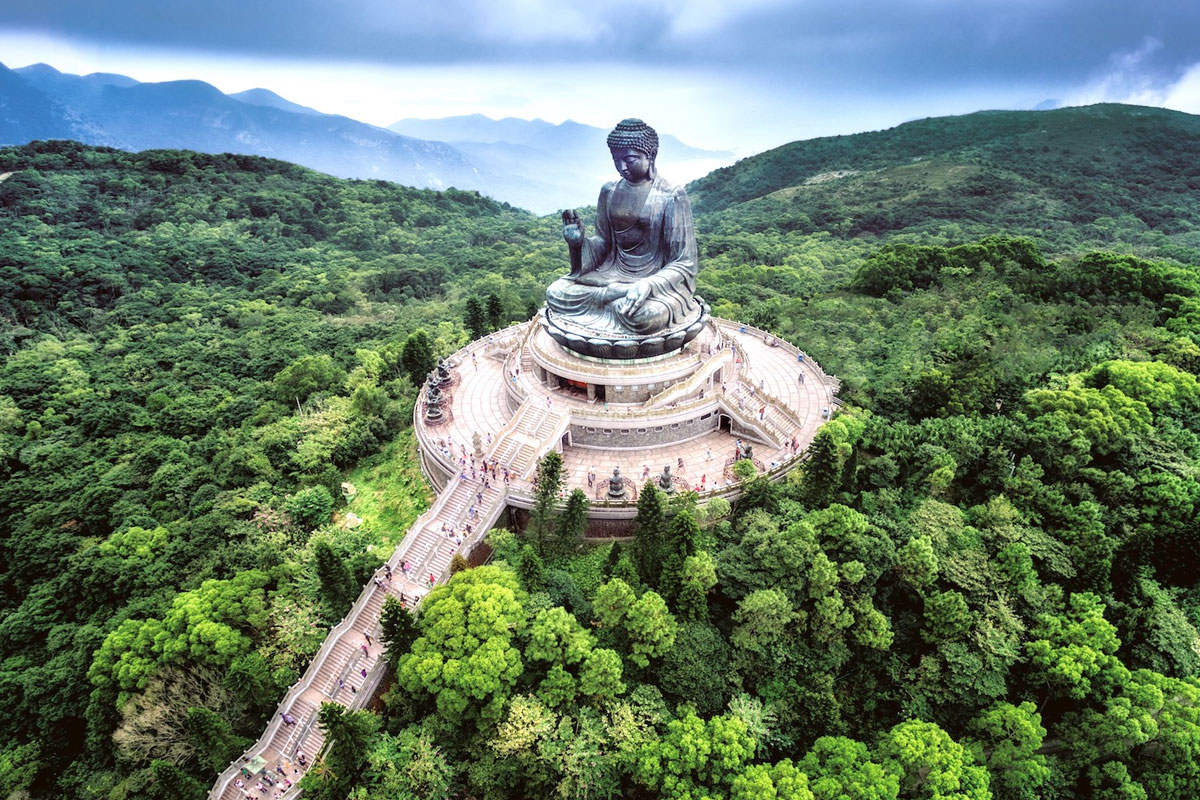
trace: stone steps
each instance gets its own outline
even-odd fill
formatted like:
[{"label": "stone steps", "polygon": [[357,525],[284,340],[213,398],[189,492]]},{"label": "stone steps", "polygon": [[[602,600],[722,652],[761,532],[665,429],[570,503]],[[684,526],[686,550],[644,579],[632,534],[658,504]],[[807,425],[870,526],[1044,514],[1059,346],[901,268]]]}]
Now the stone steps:
[{"label": "stone steps", "polygon": [[[456,526],[464,522],[470,505],[479,504],[480,519],[492,516],[505,495],[495,484],[485,492],[483,504],[475,499],[481,484],[456,478],[435,501],[434,507],[418,521],[419,528],[415,535],[407,537],[390,559],[393,569],[393,584],[380,587],[370,583],[352,611],[352,617],[338,626],[344,629],[326,648],[318,663],[310,665],[311,680],[293,687],[281,705],[296,721],[296,725],[268,722],[268,733],[245,756],[264,755],[271,769],[280,758],[292,758],[297,750],[305,752],[311,765],[324,745],[325,737],[317,721],[319,702],[329,701],[350,705],[357,697],[349,688],[362,686],[361,669],[371,669],[381,649],[377,642],[373,658],[363,655],[364,632],[378,632],[378,621],[386,597],[403,595],[402,585],[406,579],[399,567],[402,560],[410,563],[409,581],[419,585],[432,572],[438,581],[446,573],[457,546],[440,530],[443,523]],[[233,784],[241,764],[235,763],[223,773],[210,794],[212,800],[245,798],[245,794]],[[296,783],[299,775],[288,775]],[[340,678],[346,688],[337,685]]]}]

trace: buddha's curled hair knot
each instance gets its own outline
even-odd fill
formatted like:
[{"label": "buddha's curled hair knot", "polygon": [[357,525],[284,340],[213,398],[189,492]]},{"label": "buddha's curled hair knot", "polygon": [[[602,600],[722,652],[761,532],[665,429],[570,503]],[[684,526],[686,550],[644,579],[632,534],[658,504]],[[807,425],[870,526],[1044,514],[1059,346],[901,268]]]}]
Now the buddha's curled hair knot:
[{"label": "buddha's curled hair knot", "polygon": [[656,159],[659,143],[656,131],[641,120],[636,118],[628,118],[620,122],[607,137],[607,144],[610,150],[616,148],[632,148],[647,154],[651,160]]}]

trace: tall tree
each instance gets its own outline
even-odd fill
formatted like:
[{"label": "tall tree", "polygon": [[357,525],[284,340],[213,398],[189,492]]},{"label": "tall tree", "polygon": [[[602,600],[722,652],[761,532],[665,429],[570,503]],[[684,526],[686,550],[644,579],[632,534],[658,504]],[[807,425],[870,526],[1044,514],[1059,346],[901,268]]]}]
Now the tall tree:
[{"label": "tall tree", "polygon": [[899,795],[900,777],[871,758],[867,747],[860,742],[841,736],[823,736],[816,740],[809,751],[796,765],[810,780],[809,786],[816,800],[895,800]]},{"label": "tall tree", "polygon": [[803,467],[802,495],[807,505],[812,508],[822,508],[833,501],[835,492],[841,481],[841,465],[836,442],[828,430],[822,428],[815,436],[808,449],[809,457]]},{"label": "tall tree", "polygon": [[526,620],[525,593],[519,586],[517,578],[509,569],[487,565],[455,574],[447,584],[434,588],[423,600],[418,624],[422,635],[413,643],[409,654],[400,657],[397,672],[400,685],[408,691],[435,695],[438,710],[445,719],[457,720],[474,705],[485,718],[497,719],[525,666],[513,639],[522,633]]},{"label": "tall tree", "polygon": [[334,503],[333,498],[327,487],[323,485],[318,485],[298,491],[287,500],[286,509],[296,523],[304,530],[310,532],[316,528],[329,523]]},{"label": "tall tree", "polygon": [[528,660],[549,662],[553,664],[572,665],[577,664],[587,657],[593,647],[593,638],[590,633],[584,630],[576,618],[560,606],[539,611],[529,630],[529,642],[525,650],[525,655]]},{"label": "tall tree", "polygon": [[413,386],[419,388],[424,382],[429,372],[433,370],[437,363],[432,343],[427,333],[423,329],[419,329],[407,337],[401,358],[401,362],[408,375]]},{"label": "tall tree", "polygon": [[929,800],[991,800],[988,771],[983,767],[976,765],[973,755],[934,723],[914,720],[897,724],[882,737],[876,749],[876,758],[887,771],[900,776],[900,798],[925,798]]},{"label": "tall tree", "polygon": [[630,607],[624,621],[631,645],[630,660],[644,668],[648,666],[650,659],[662,657],[674,644],[679,626],[661,596],[649,590]]},{"label": "tall tree", "polygon": [[676,605],[681,616],[690,621],[706,620],[708,616],[707,594],[717,583],[714,559],[707,551],[701,551],[684,559],[680,575],[678,599]]},{"label": "tall tree", "polygon": [[685,508],[677,511],[666,525],[667,533],[662,552],[661,569],[658,588],[661,594],[673,605],[678,599],[683,580],[685,561],[696,553],[696,547],[700,534],[700,530],[691,511]]},{"label": "tall tree", "polygon": [[306,796],[329,800],[346,797],[358,781],[359,774],[366,765],[375,735],[380,727],[380,718],[370,711],[352,711],[337,703],[324,702],[318,712],[318,721],[325,733],[326,741],[332,741],[332,746],[324,761],[325,769],[310,769],[301,780],[299,785]]},{"label": "tall tree", "polygon": [[302,356],[276,374],[272,382],[275,393],[279,400],[291,406],[305,402],[312,393],[329,391],[341,383],[345,376],[344,372],[337,367],[329,354]]},{"label": "tall tree", "polygon": [[619,654],[610,649],[596,648],[589,653],[581,669],[579,689],[581,693],[593,698],[596,702],[601,703],[611,700],[625,691],[625,685],[622,679],[623,666]]},{"label": "tall tree", "polygon": [[400,657],[408,652],[412,644],[419,634],[411,613],[394,597],[389,595],[385,600],[381,613],[380,622],[382,630],[381,639],[385,646],[388,661],[394,665],[398,663]]},{"label": "tall tree", "polygon": [[531,544],[525,543],[521,550],[519,564],[517,571],[523,587],[530,592],[538,591],[544,588],[545,569],[543,561]]},{"label": "tall tree", "polygon": [[331,616],[336,618],[344,614],[356,598],[359,592],[349,569],[340,556],[335,553],[329,543],[322,540],[314,544],[314,555],[316,572],[320,583],[322,597]]},{"label": "tall tree", "polygon": [[484,310],[479,300],[472,296],[467,299],[464,315],[464,323],[471,336],[472,339],[478,339],[487,333],[487,321]]},{"label": "tall tree", "polygon": [[1033,703],[1028,701],[1016,706],[1006,702],[999,702],[978,714],[969,725],[978,739],[974,744],[975,758],[987,767],[997,795],[1003,797],[1022,798],[1038,796],[1038,791],[1050,776],[1046,756],[1036,753],[1042,746],[1046,731]]},{"label": "tall tree", "polygon": [[634,523],[635,540],[633,544],[634,562],[641,580],[648,585],[658,586],[661,572],[664,547],[665,512],[663,495],[651,482],[647,482],[638,498],[637,513]]},{"label": "tall tree", "polygon": [[448,800],[452,795],[453,766],[427,730],[414,725],[404,729],[395,736],[385,734],[375,739],[367,758],[367,767],[364,772],[367,797],[402,798],[421,798],[425,800]]},{"label": "tall tree", "polygon": [[562,480],[562,455],[555,450],[551,450],[539,461],[534,488],[534,503],[531,510],[528,535],[539,556],[545,555],[547,543],[555,528],[556,512]]},{"label": "tall tree", "polygon": [[497,330],[501,328],[503,323],[504,313],[503,305],[499,297],[494,293],[489,293],[486,299],[486,312],[488,325],[493,330]]},{"label": "tall tree", "polygon": [[665,733],[644,745],[638,755],[634,780],[655,791],[655,796],[680,800],[696,797],[725,796],[729,785],[753,757],[756,745],[750,736],[745,722],[738,718],[722,715],[703,721],[692,708],[667,724]]},{"label": "tall tree", "polygon": [[605,627],[614,628],[620,626],[631,608],[637,600],[636,593],[625,581],[618,578],[614,578],[599,586],[593,598],[593,607],[600,623]]},{"label": "tall tree", "polygon": [[200,707],[189,708],[184,723],[199,759],[207,768],[218,771],[239,755],[250,742],[245,738],[234,735],[229,722],[209,709]]},{"label": "tall tree", "polygon": [[588,514],[588,497],[581,489],[575,488],[568,497],[566,505],[558,519],[557,530],[557,538],[555,550],[564,555],[574,554],[579,550],[587,526]]},{"label": "tall tree", "polygon": [[612,571],[622,556],[622,550],[619,542],[612,542],[602,570],[602,577],[606,579],[612,577]]}]

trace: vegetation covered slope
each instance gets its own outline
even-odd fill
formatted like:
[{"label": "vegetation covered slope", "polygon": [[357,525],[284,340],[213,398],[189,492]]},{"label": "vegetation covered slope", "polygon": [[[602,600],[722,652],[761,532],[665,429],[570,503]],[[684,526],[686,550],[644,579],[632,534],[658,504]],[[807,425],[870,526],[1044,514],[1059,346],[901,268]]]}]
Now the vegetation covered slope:
[{"label": "vegetation covered slope", "polygon": [[814,440],[807,464],[780,487],[756,478],[735,510],[686,495],[669,500],[647,485],[641,492],[635,542],[578,555],[567,536],[492,534],[500,566],[468,571],[428,598],[412,628],[390,634],[397,681],[378,733],[331,755],[331,770],[304,780],[312,796],[337,798],[354,788],[365,796],[785,798],[1192,798],[1200,788],[1200,524],[1200,383],[1200,271],[1193,266],[1104,253],[1050,262],[1026,239],[997,236],[953,248],[889,244],[862,262],[844,290],[819,295],[778,322],[852,379],[852,401]]},{"label": "vegetation covered slope", "polygon": [[841,237],[874,236],[899,232],[926,234],[952,223],[967,237],[1003,230],[1030,233],[1050,252],[1068,252],[1081,246],[1148,240],[1163,246],[1172,236],[1197,230],[1200,220],[1193,198],[1200,189],[1200,117],[1161,109],[1111,104],[1040,112],[988,112],[910,122],[885,131],[798,141],[719,169],[688,187],[697,211],[712,214],[740,205],[731,215],[749,226],[774,226],[803,233],[827,231]]},{"label": "vegetation covered slope", "polygon": [[[811,797],[1195,797],[1200,753],[1196,577],[1198,283],[1188,231],[1115,228],[1111,253],[1086,253],[1092,233],[1047,242],[1037,215],[1001,223],[933,217],[916,227],[868,235],[829,225],[808,234],[750,201],[701,215],[702,292],[718,311],[781,331],[845,380],[852,407],[816,439],[809,468],[782,488],[757,482],[736,510],[642,493],[638,541],[620,549],[576,550],[572,510],[543,516],[531,537],[495,536],[501,566],[466,572],[431,596],[418,620],[389,610],[387,630],[397,683],[381,716],[321,714],[340,747],[307,779],[310,796]],[[564,259],[556,225],[464,193],[428,194],[382,184],[338,181],[274,161],[180,153],[126,154],[55,142],[0,152],[0,202],[4,364],[0,369],[1,541],[0,678],[12,703],[1,721],[0,790],[29,788],[40,797],[200,797],[217,768],[252,736],[377,557],[384,531],[336,532],[327,525],[347,468],[417,482],[400,444],[374,455],[406,425],[413,388],[430,353],[462,342],[464,310],[473,329],[524,318]],[[1175,198],[1185,218],[1198,200],[1190,189]]]},{"label": "vegetation covered slope", "polygon": [[[454,350],[467,335],[449,310],[461,294],[495,298],[493,326],[524,318],[546,279],[528,274],[538,265],[553,271],[552,239],[536,219],[470,193],[417,191],[385,183],[343,181],[266,159],[158,151],[137,155],[55,141],[0,152],[0,229],[0,624],[0,684],[8,701],[0,729],[45,796],[140,796],[151,762],[161,761],[207,784],[215,767],[238,752],[309,658],[395,532],[366,525],[354,533],[327,528],[344,473],[408,427],[414,393],[434,353]],[[382,457],[404,464],[400,479],[417,498],[426,492],[403,446]]]}]

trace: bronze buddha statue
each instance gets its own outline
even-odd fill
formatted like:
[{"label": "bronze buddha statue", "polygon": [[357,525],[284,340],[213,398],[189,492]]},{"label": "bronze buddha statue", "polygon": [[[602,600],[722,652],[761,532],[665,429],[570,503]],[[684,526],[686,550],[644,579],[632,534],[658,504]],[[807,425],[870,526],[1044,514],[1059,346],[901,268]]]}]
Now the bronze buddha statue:
[{"label": "bronze buddha statue", "polygon": [[545,323],[552,336],[570,349],[597,357],[629,358],[656,355],[679,348],[699,332],[707,312],[702,300],[695,296],[698,257],[690,203],[683,187],[673,186],[657,173],[655,163],[658,147],[657,133],[639,119],[626,119],[613,130],[607,141],[620,179],[603,185],[597,202],[596,234],[588,236],[576,211],[563,211],[563,233],[571,258],[571,271],[547,288]]}]

